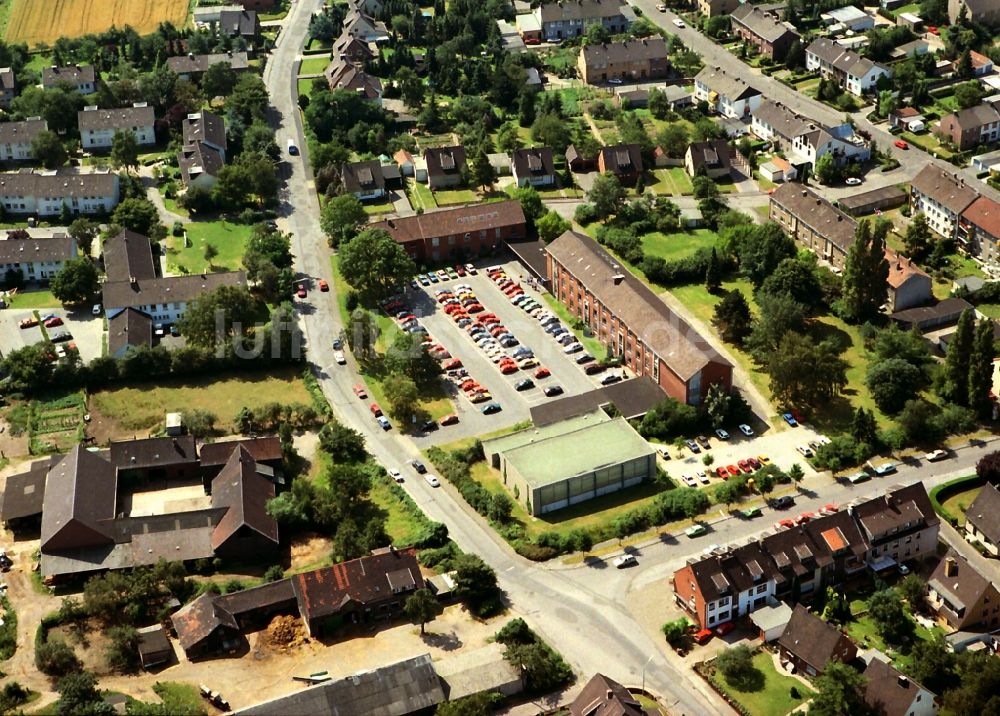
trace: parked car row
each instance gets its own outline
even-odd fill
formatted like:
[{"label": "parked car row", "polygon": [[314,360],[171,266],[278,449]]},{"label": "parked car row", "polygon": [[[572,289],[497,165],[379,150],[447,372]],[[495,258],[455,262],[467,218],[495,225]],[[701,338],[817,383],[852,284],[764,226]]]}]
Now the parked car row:
[{"label": "parked car row", "polygon": [[442,283],[449,280],[454,280],[467,275],[477,275],[478,271],[474,265],[470,263],[463,264],[457,264],[453,267],[417,275],[410,284],[415,287],[418,283],[423,286],[428,286],[432,284]]},{"label": "parked car row", "polygon": [[768,456],[762,454],[757,456],[751,456],[737,461],[737,463],[724,466],[719,466],[715,468],[715,473],[719,478],[726,479],[744,474],[751,474],[771,461]]}]

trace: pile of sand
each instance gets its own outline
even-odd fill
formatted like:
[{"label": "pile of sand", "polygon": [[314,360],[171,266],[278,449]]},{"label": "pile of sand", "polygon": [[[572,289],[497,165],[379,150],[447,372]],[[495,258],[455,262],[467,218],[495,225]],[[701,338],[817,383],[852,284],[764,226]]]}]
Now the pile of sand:
[{"label": "pile of sand", "polygon": [[267,629],[267,641],[271,646],[281,649],[295,647],[305,642],[305,631],[301,622],[297,617],[279,615],[272,620]]}]

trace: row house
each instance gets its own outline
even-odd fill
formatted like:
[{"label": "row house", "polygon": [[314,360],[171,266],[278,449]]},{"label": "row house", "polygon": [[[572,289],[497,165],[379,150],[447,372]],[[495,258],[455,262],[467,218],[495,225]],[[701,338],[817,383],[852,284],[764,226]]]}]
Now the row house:
[{"label": "row house", "polygon": [[98,171],[87,173],[73,173],[48,170],[35,170],[22,172],[0,174],[0,203],[7,212],[14,214],[33,214],[41,216],[53,216],[61,214],[66,206],[75,214],[99,214],[110,213],[119,203],[120,196],[119,177],[110,171]]},{"label": "row house", "polygon": [[132,107],[112,109],[100,109],[96,106],[89,106],[78,113],[78,125],[81,137],[81,144],[84,150],[111,148],[115,134],[120,131],[132,133],[138,145],[142,146],[155,144],[156,140],[154,128],[155,121],[154,110],[144,102],[136,102]]},{"label": "row house", "polygon": [[730,118],[744,119],[749,117],[762,103],[762,93],[748,84],[744,79],[719,68],[705,66],[695,78],[694,90],[695,101],[705,101],[711,110]]},{"label": "row house", "polygon": [[343,33],[357,38],[365,42],[378,43],[390,39],[386,24],[373,18],[356,7],[351,7],[343,23]]},{"label": "row house", "polygon": [[772,142],[776,149],[780,149],[788,153],[792,150],[793,140],[817,128],[816,124],[803,116],[798,114],[780,102],[765,98],[752,113],[751,120],[751,130],[754,135],[763,140]]},{"label": "row house", "polygon": [[892,77],[892,71],[890,67],[863,57],[826,38],[820,38],[813,41],[806,49],[806,69],[812,71],[817,71],[824,77],[835,80],[845,90],[857,96],[862,96],[872,91],[881,77]]},{"label": "row house", "polygon": [[724,358],[687,322],[668,308],[658,296],[591,238],[574,231],[567,231],[545,248],[549,284],[554,295],[574,317],[586,324],[601,343],[629,369],[639,376],[648,376],[672,398],[691,405],[700,405],[711,385],[719,385],[728,392],[732,385],[732,365]]},{"label": "row house", "polygon": [[792,44],[801,39],[799,35],[790,25],[780,22],[769,13],[756,6],[748,3],[740,6],[731,13],[732,33],[741,38],[763,56],[776,61],[783,61]]},{"label": "row house", "polygon": [[837,270],[843,270],[847,254],[854,241],[855,225],[854,220],[806,187],[798,184],[784,184],[771,193],[769,205],[769,219],[779,225],[789,236],[827,262]]},{"label": "row house", "polygon": [[417,264],[472,257],[496,251],[503,243],[522,240],[526,237],[526,220],[519,202],[511,200],[487,204],[480,204],[386,220],[372,224],[370,228],[385,230],[400,244]]},{"label": "row house", "polygon": [[547,39],[566,39],[584,35],[588,27],[594,24],[600,24],[612,34],[622,34],[627,32],[636,18],[634,11],[624,0],[559,0],[540,4],[533,12],[543,37]]},{"label": "row house", "polygon": [[950,142],[962,151],[974,148],[979,145],[996,142],[1000,137],[1000,110],[997,103],[983,103],[978,105],[947,114],[940,120],[934,131],[936,135]]},{"label": "row house", "polygon": [[66,263],[78,256],[78,249],[74,239],[61,233],[48,238],[14,238],[8,230],[6,238],[0,241],[0,275],[5,275],[12,270],[18,272],[25,282],[46,282],[59,273]]},{"label": "row house", "polygon": [[910,181],[910,207],[912,213],[923,212],[931,229],[942,237],[953,239],[957,238],[963,246],[971,245],[967,236],[958,237],[959,220],[963,213],[978,197],[978,193],[957,176],[930,164],[926,164],[923,169]]},{"label": "row house", "polygon": [[581,79],[588,84],[600,84],[615,80],[627,81],[631,82],[665,78],[670,74],[671,70],[666,43],[662,38],[657,37],[616,42],[587,45],[582,48],[578,59],[578,67]]},{"label": "row house", "polygon": [[69,87],[82,94],[90,94],[96,92],[96,76],[94,67],[90,65],[75,65],[62,67],[54,65],[42,69],[42,89],[52,89],[58,87]]},{"label": "row house", "polygon": [[958,220],[956,231],[956,237],[960,245],[971,254],[978,257],[989,266],[995,267],[1000,266],[1000,204],[986,197],[980,196],[971,203],[962,213]]},{"label": "row house", "polygon": [[712,17],[731,14],[735,10],[741,5],[740,0],[697,0],[698,12],[707,17]]},{"label": "row house", "polygon": [[109,320],[130,308],[145,314],[158,323],[173,324],[184,315],[189,304],[205,294],[223,286],[247,288],[246,274],[242,271],[184,275],[143,279],[134,277],[126,281],[113,281],[105,282],[102,289],[104,307]]},{"label": "row house", "polygon": [[352,92],[372,103],[381,106],[383,95],[383,86],[381,80],[376,76],[365,71],[359,66],[340,59],[334,59],[323,72],[332,91],[343,90]]},{"label": "row house", "polygon": [[47,122],[37,117],[33,117],[22,121],[12,121],[0,123],[0,161],[25,161],[33,158],[31,144],[35,137],[41,132],[47,130]]},{"label": "row house", "polygon": [[839,166],[852,162],[864,162],[870,158],[870,146],[858,136],[850,124],[845,123],[836,127],[815,127],[793,139],[792,146],[793,154],[811,166],[815,166],[818,159],[826,155],[832,155]]},{"label": "row house", "polygon": [[707,555],[689,559],[686,565],[675,571],[672,577],[675,600],[701,628],[711,628],[744,616],[763,606],[776,604],[778,599],[807,595],[827,586],[841,583],[848,578],[867,569],[877,572],[893,567],[898,562],[932,554],[936,548],[939,522],[922,483],[890,487],[886,494],[766,535],[758,541],[739,546],[717,548]]}]

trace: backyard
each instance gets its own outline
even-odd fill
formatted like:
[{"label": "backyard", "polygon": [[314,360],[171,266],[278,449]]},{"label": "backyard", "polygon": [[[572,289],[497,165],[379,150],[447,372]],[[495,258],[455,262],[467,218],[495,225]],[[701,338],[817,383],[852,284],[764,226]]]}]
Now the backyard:
[{"label": "backyard", "polygon": [[666,234],[659,232],[653,232],[642,236],[642,247],[646,255],[660,257],[667,261],[675,261],[692,255],[702,248],[710,249],[718,243],[718,234],[708,229],[696,229],[691,231]]},{"label": "backyard", "polygon": [[692,183],[684,167],[672,167],[668,168],[654,169],[653,174],[657,181],[649,187],[656,195],[683,196],[691,195],[693,191]]},{"label": "backyard", "polygon": [[41,290],[35,290],[19,291],[11,295],[7,293],[3,299],[9,309],[28,309],[33,308],[37,309],[58,308],[62,307],[61,302],[53,296],[50,290],[45,289]]},{"label": "backyard", "polygon": [[323,53],[316,55],[303,57],[299,70],[299,75],[317,75],[322,74],[325,69],[330,63],[330,58],[328,53]]},{"label": "backyard", "polygon": [[724,677],[716,673],[711,665],[706,665],[713,683],[738,703],[752,716],[783,716],[799,706],[814,695],[799,679],[779,673],[775,667],[773,655],[765,649],[753,655],[753,664],[764,677],[759,689],[751,691],[740,691],[726,682]]},{"label": "backyard", "polygon": [[[253,227],[245,224],[237,224],[221,219],[215,221],[195,222],[185,224],[186,237],[169,237],[167,246],[168,266],[171,271],[184,274],[196,273],[213,270],[235,270],[240,268],[246,242]],[[218,253],[210,262],[205,259],[206,245],[212,245]]]},{"label": "backyard", "polygon": [[943,510],[957,519],[959,528],[964,526],[966,512],[978,495],[982,489],[981,485],[957,493],[951,496],[940,504]]}]

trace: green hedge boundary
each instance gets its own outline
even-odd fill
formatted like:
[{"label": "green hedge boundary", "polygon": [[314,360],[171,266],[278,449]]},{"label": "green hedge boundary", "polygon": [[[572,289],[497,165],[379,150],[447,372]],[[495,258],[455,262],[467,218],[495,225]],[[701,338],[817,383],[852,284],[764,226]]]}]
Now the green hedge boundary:
[{"label": "green hedge boundary", "polygon": [[940,517],[946,520],[954,527],[958,527],[958,518],[950,513],[942,506],[942,502],[959,493],[972,488],[982,486],[985,480],[974,474],[949,481],[937,486],[930,491],[929,497],[933,507]]}]

